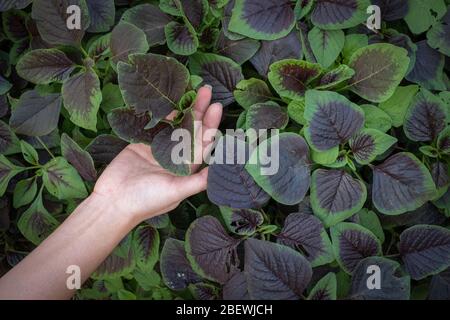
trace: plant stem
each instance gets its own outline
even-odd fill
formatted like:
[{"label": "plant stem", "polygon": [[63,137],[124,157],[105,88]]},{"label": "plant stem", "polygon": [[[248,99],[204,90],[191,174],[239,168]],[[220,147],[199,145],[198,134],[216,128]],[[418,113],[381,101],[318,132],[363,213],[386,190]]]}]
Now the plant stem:
[{"label": "plant stem", "polygon": [[192,207],[195,211],[197,211],[197,207],[196,207],[191,203],[189,199],[187,199],[185,200],[188,205]]},{"label": "plant stem", "polygon": [[81,46],[80,45],[80,50],[85,58],[89,57],[89,55],[85,49]]},{"label": "plant stem", "polygon": [[55,158],[55,156],[53,154],[42,140],[40,137],[36,137],[36,138],[44,148],[49,154],[54,160]]}]

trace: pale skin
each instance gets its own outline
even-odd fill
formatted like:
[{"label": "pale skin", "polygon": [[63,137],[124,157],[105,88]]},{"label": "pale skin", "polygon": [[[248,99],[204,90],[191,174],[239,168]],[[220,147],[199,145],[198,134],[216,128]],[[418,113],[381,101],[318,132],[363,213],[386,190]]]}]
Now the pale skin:
[{"label": "pale skin", "polygon": [[[89,277],[125,236],[136,226],[147,219],[173,210],[186,198],[205,190],[207,183],[207,168],[189,176],[177,177],[162,168],[153,157],[150,146],[142,144],[130,144],[110,164],[96,182],[94,190],[56,230],[21,262],[0,279],[0,299],[70,299],[76,291],[67,288],[66,282],[68,275],[66,271],[68,266],[75,265],[80,266],[82,282],[86,281]],[[196,121],[202,121],[204,135],[196,137],[196,158],[201,157],[211,145],[211,129],[217,129],[222,115],[222,106],[218,104],[211,104],[211,87],[205,86],[199,89],[194,108]],[[192,168],[197,172],[199,164]]]}]

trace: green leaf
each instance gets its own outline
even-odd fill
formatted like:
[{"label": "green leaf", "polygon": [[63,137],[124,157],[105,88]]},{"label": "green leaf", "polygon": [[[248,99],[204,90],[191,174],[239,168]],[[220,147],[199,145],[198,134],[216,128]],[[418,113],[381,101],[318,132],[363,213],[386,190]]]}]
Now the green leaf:
[{"label": "green leaf", "polygon": [[392,126],[392,120],[389,114],[388,114],[380,108],[370,105],[361,105],[362,110],[364,111],[365,117],[365,127],[378,130],[382,132],[387,132]]},{"label": "green leaf", "polygon": [[8,155],[20,152],[19,140],[15,134],[7,124],[0,120],[0,154]]},{"label": "green leaf", "polygon": [[279,39],[287,35],[293,28],[295,24],[295,19],[290,0],[240,0],[236,1],[228,27],[230,31],[244,35],[250,38],[264,40],[274,40]]},{"label": "green leaf", "polygon": [[330,272],[320,279],[313,288],[310,292],[307,298],[309,300],[337,300],[337,282],[335,273]]},{"label": "green leaf", "polygon": [[359,133],[351,138],[349,142],[350,147],[353,153],[354,158],[359,164],[364,165],[368,164],[374,160],[379,155],[381,155],[388,150],[391,146],[397,142],[397,139],[393,137],[375,129],[364,129]]},{"label": "green leaf", "polygon": [[118,80],[122,95],[126,104],[140,114],[150,111],[152,118],[152,126],[156,125],[159,121],[164,118],[177,107],[179,100],[185,92],[189,82],[189,73],[186,67],[173,58],[166,57],[161,55],[151,54],[136,54],[130,56],[130,65],[122,62],[118,64]]},{"label": "green leaf", "polygon": [[0,78],[0,95],[3,95],[9,92],[9,91],[12,87],[12,84],[4,78],[1,75]]},{"label": "green leaf", "polygon": [[408,12],[404,19],[412,33],[417,34],[423,33],[429,29],[431,25],[432,25],[444,15],[446,11],[446,6],[444,0],[430,0],[426,1],[418,0],[409,0],[408,6],[409,8]]},{"label": "green leaf", "polygon": [[137,300],[137,296],[132,292],[129,291],[125,289],[120,289],[117,293],[118,299],[121,300]]},{"label": "green leaf", "polygon": [[364,114],[361,108],[343,96],[337,93],[329,91],[308,90],[306,93],[306,104],[304,116],[308,123],[308,125],[305,129],[304,133],[309,145],[317,151],[326,151],[336,147],[347,142],[351,137],[362,129],[364,122]]},{"label": "green leaf", "polygon": [[403,79],[407,72],[410,60],[408,56],[408,52],[404,49],[387,43],[381,43],[370,45],[357,50],[352,56],[348,64],[356,72],[348,86],[354,92],[366,100],[373,102],[383,102],[390,98],[394,93],[397,87]]},{"label": "green leaf", "polygon": [[62,156],[70,162],[75,168],[81,176],[81,177],[87,181],[95,181],[97,176],[97,172],[95,168],[93,160],[91,156],[88,152],[83,149],[73,140],[64,132],[61,137],[61,152]]},{"label": "green leaf", "polygon": [[353,223],[341,222],[330,229],[333,247],[335,253],[336,259],[343,270],[348,273],[351,274],[361,260],[368,257],[381,255],[382,251],[381,244],[379,240],[372,232],[360,225]]},{"label": "green leaf", "polygon": [[32,177],[18,182],[15,187],[13,195],[13,207],[18,208],[26,205],[32,202],[36,195],[37,191],[37,186],[36,177]]},{"label": "green leaf", "polygon": [[271,84],[280,96],[294,100],[298,99],[302,99],[311,82],[319,76],[322,71],[322,69],[320,65],[301,60],[289,59],[281,60],[274,63],[270,66],[270,71],[268,74],[268,78]]},{"label": "green leaf", "polygon": [[[35,0],[33,3],[31,16],[36,23],[39,34],[45,42],[56,45],[68,45],[76,47],[80,45],[86,30],[90,23],[90,19],[88,9],[85,0]],[[66,10],[71,5],[77,5],[81,10],[81,29],[74,29],[72,30],[67,27],[67,21],[70,15]]]},{"label": "green leaf", "polygon": [[106,113],[108,113],[114,109],[123,107],[125,104],[120,89],[118,85],[111,83],[107,83],[109,84],[104,85],[102,89],[102,101],[100,107]]},{"label": "green leaf", "polygon": [[87,196],[87,192],[83,182],[77,171],[62,157],[56,157],[48,162],[43,168],[43,181],[44,185],[50,194],[61,200],[84,198]]},{"label": "green leaf", "polygon": [[142,270],[148,272],[152,270],[159,258],[159,248],[160,240],[158,230],[149,225],[144,225],[146,226],[141,226],[136,229],[133,234],[133,243],[137,266]]},{"label": "green leaf", "polygon": [[39,50],[34,50],[27,53],[18,61],[16,68],[17,71],[20,76],[28,81],[38,84],[47,84],[53,82],[61,82],[68,78],[76,66],[75,63],[68,58],[65,53],[57,49],[37,49]]},{"label": "green leaf", "polygon": [[306,125],[306,121],[304,117],[305,102],[304,98],[300,100],[292,100],[288,105],[288,109],[287,109],[289,117],[296,122],[302,125]]},{"label": "green leaf", "polygon": [[450,155],[450,126],[446,126],[448,127],[442,131],[439,135],[437,141],[437,146],[440,152],[444,153],[445,154]]},{"label": "green leaf", "polygon": [[311,181],[311,189],[310,196],[311,206],[315,215],[319,217],[327,227],[334,225],[350,217],[362,208],[367,198],[367,190],[364,182],[354,178],[349,174],[343,170],[332,170],[318,169],[312,174]]},{"label": "green leaf", "polygon": [[357,216],[359,221],[358,222],[360,225],[366,228],[372,232],[380,241],[382,243],[384,242],[385,238],[384,232],[382,226],[378,217],[377,214],[370,210],[363,208],[362,210],[358,212]]},{"label": "green leaf", "polygon": [[366,21],[367,17],[366,10],[370,4],[370,0],[353,0],[349,2],[348,1],[334,0],[318,0],[311,14],[311,22],[316,26],[329,30],[345,29],[353,27]]},{"label": "green leaf", "polygon": [[336,68],[324,74],[321,78],[318,84],[314,89],[327,89],[336,87],[346,81],[350,79],[355,75],[355,71],[346,65],[342,64]]},{"label": "green leaf", "polygon": [[167,41],[167,45],[172,52],[179,55],[183,55],[188,56],[194,54],[197,50],[199,46],[199,41],[195,30],[189,22],[183,24],[173,21],[166,25],[164,29]]},{"label": "green leaf", "polygon": [[399,127],[403,125],[404,119],[407,111],[414,97],[419,90],[419,86],[415,85],[403,86],[397,87],[395,91],[391,97],[387,100],[379,104],[379,108],[385,112],[391,117],[393,126],[395,127]]},{"label": "green leaf", "polygon": [[20,142],[21,150],[25,160],[29,163],[34,165],[38,165],[39,163],[39,157],[37,151],[34,149],[35,148],[25,141],[21,140]]},{"label": "green leaf", "polygon": [[349,61],[354,52],[361,48],[368,46],[369,42],[368,40],[368,36],[364,34],[348,34],[345,38],[345,42],[344,47],[342,51],[343,61],[347,65]]},{"label": "green leaf", "polygon": [[55,230],[59,223],[45,208],[42,201],[42,193],[40,192],[35,200],[29,208],[24,212],[23,212],[18,221],[17,226],[20,231],[24,236],[27,239],[33,243],[33,244],[38,245]]},{"label": "green leaf", "polygon": [[17,104],[12,110],[9,122],[10,126],[16,133],[31,136],[44,136],[51,133],[55,129],[57,128],[61,107],[61,94],[52,94],[42,95],[34,90],[32,91],[26,91],[20,98]]},{"label": "green leaf", "polygon": [[111,61],[114,68],[116,67],[119,62],[129,62],[129,56],[133,54],[144,53],[148,51],[149,47],[145,33],[140,29],[134,25],[130,23],[124,22],[120,22],[113,30],[111,34],[110,44],[110,48],[112,55]]},{"label": "green leaf", "polygon": [[94,70],[90,68],[71,77],[64,82],[62,88],[62,93],[65,108],[69,112],[71,121],[80,127],[97,132],[97,115],[102,99],[102,95],[100,87],[100,81]]},{"label": "green leaf", "polygon": [[241,81],[236,85],[236,89],[233,93],[236,100],[239,105],[246,109],[253,105],[257,103],[262,103],[271,100],[273,96],[267,84],[262,80],[254,78],[249,78],[251,79]]},{"label": "green leaf", "polygon": [[26,168],[17,166],[10,162],[4,155],[0,155],[0,197],[1,195],[2,197],[6,190],[10,180],[16,175],[21,172],[25,170],[26,170]]},{"label": "green leaf", "polygon": [[344,32],[341,30],[323,30],[317,27],[315,27],[309,31],[308,35],[308,39],[311,45],[311,48],[317,61],[317,62],[321,64],[323,68],[327,68],[333,64],[339,55],[342,50],[344,46],[345,38]]},{"label": "green leaf", "polygon": [[318,151],[313,148],[311,148],[311,154],[312,160],[316,163],[327,166],[331,165],[337,161],[339,154],[339,146],[337,146],[325,151]]}]

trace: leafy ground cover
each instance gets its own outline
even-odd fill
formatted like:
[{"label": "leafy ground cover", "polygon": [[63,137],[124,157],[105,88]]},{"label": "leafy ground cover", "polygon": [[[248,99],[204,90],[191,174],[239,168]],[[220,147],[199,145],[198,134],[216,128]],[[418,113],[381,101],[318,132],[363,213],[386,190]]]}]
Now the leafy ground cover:
[{"label": "leafy ground cover", "polygon": [[[189,166],[172,164],[166,146],[175,127],[192,128],[191,108],[199,85],[208,84],[214,88],[213,100],[223,104],[225,113],[220,129],[240,128],[279,129],[280,166],[276,175],[261,175],[262,163],[216,164],[210,166],[207,192],[188,199],[170,213],[148,220],[129,234],[76,295],[83,299],[450,299],[450,168],[450,83],[447,73],[450,66],[450,13],[448,0],[165,0],[155,1],[111,0],[0,0],[1,22],[0,43],[0,275],[19,262],[72,212],[78,203],[88,195],[103,168],[129,143],[150,143],[160,164],[180,176],[191,173]],[[365,26],[369,4],[381,7],[382,29],[373,32]],[[80,30],[67,29],[67,6],[76,4],[81,10]],[[376,265],[381,272],[381,289],[371,290],[367,285],[368,269]],[[163,119],[176,109],[179,115],[172,122]]]}]

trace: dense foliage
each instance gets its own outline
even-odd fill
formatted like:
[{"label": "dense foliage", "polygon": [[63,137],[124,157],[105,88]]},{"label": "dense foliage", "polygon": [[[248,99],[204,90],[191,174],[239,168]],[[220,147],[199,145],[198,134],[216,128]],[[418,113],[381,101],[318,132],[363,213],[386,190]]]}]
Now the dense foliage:
[{"label": "dense foliage", "polygon": [[[221,129],[236,128],[279,129],[280,167],[276,175],[261,175],[261,162],[242,164],[215,164],[210,167],[207,192],[187,199],[174,211],[145,222],[127,236],[76,296],[82,299],[177,299],[450,299],[450,168],[450,83],[447,73],[450,63],[450,19],[449,0],[162,0],[158,1],[108,0],[0,0],[2,27],[0,34],[0,275],[19,262],[70,214],[79,202],[88,195],[102,169],[130,142],[151,144],[159,164],[178,175],[191,174],[189,166],[170,163],[170,134],[177,127],[192,129],[191,107],[200,84],[213,86],[213,100],[223,103],[224,113]],[[375,4],[381,8],[382,28],[373,32],[366,27],[368,5]],[[81,8],[81,30],[68,30],[66,7],[75,4]],[[375,265],[381,269],[381,290],[370,290],[366,283],[368,267]],[[180,114],[172,121],[163,120],[175,109]]]}]

